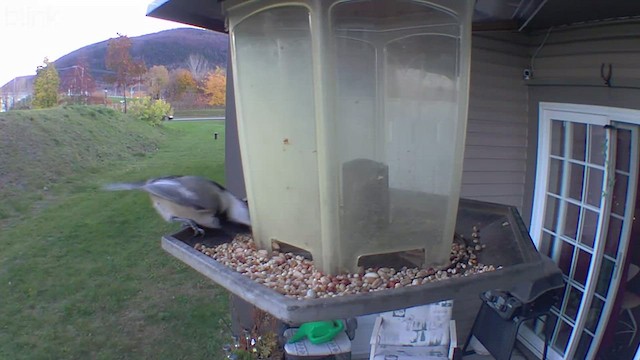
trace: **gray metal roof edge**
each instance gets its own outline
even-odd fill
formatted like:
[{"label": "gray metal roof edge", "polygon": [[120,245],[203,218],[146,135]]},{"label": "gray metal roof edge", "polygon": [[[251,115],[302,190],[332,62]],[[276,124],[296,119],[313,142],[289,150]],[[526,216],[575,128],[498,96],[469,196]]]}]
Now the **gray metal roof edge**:
[{"label": "gray metal roof edge", "polygon": [[182,24],[185,24],[219,32],[226,32],[225,21],[224,17],[212,16],[192,11],[198,8],[193,4],[198,2],[198,0],[183,0],[179,1],[173,0],[155,0],[147,6],[146,16],[171,21]]},{"label": "gray metal roof edge", "polygon": [[171,1],[172,0],[154,0],[154,1],[148,4],[147,8],[146,15],[149,16],[153,17],[152,13],[153,13],[159,8],[163,6],[167,3]]}]

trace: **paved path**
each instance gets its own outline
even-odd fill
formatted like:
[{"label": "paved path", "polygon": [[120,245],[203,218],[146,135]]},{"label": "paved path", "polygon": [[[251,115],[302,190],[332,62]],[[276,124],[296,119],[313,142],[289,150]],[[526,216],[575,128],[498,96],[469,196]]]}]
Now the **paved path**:
[{"label": "paved path", "polygon": [[177,117],[171,120],[172,121],[202,121],[221,120],[225,120],[224,116],[220,117]]}]

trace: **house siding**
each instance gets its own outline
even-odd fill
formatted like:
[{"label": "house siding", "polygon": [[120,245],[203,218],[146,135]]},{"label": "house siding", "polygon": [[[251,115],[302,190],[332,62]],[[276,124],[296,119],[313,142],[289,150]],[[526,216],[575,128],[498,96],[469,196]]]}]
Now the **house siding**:
[{"label": "house siding", "polygon": [[472,51],[469,108],[461,193],[462,197],[478,200],[512,205],[522,210],[525,189],[524,185],[527,166],[528,122],[527,114],[528,98],[527,89],[522,78],[523,69],[528,65],[527,48],[527,38],[522,34],[503,32],[482,32],[474,34],[472,42]]},{"label": "house siding", "polygon": [[[525,179],[527,166],[528,122],[527,112],[528,100],[527,90],[522,78],[522,72],[528,62],[527,53],[527,39],[523,34],[503,32],[483,32],[473,34],[471,64],[469,106],[461,191],[461,197],[478,200],[511,205],[521,208],[523,204]],[[481,304],[478,294],[465,294],[456,297],[453,312],[456,324],[459,345],[466,342]]]},{"label": "house siding", "polygon": [[[538,107],[540,102],[551,102],[606,106],[635,109],[640,109],[640,65],[640,21],[633,23],[613,23],[588,26],[577,26],[551,31],[544,45],[540,47],[548,32],[542,31],[531,36],[530,40],[529,55],[535,54],[533,78],[528,84],[529,100],[529,114],[528,143],[532,145],[527,150],[527,168],[525,180],[525,194],[523,210],[523,218],[528,226],[530,221],[534,193],[538,128]],[[612,64],[612,88],[605,86],[599,72],[603,62],[607,71],[608,64]]]}]

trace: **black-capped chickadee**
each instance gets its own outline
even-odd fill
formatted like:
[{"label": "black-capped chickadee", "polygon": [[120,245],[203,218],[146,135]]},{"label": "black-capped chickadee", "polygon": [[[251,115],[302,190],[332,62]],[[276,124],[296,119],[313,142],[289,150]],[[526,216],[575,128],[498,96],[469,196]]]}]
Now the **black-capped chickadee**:
[{"label": "black-capped chickadee", "polygon": [[221,185],[211,180],[197,176],[167,176],[134,183],[116,183],[105,185],[104,189],[109,191],[128,190],[142,190],[149,193],[153,205],[162,218],[169,222],[174,221],[180,222],[190,227],[198,234],[203,234],[204,230],[200,227],[213,228],[221,228],[224,221],[234,222],[251,227],[249,212],[247,204],[235,196]]}]

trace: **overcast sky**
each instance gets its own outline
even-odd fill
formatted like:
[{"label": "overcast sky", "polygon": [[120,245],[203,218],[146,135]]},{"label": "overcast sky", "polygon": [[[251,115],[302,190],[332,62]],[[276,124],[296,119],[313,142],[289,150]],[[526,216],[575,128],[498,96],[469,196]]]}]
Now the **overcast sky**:
[{"label": "overcast sky", "polygon": [[34,75],[37,67],[42,64],[45,57],[53,61],[81,47],[116,37],[118,33],[131,37],[186,26],[179,23],[152,18],[145,16],[147,7],[153,0],[0,0],[0,72],[0,87],[17,76]]}]

